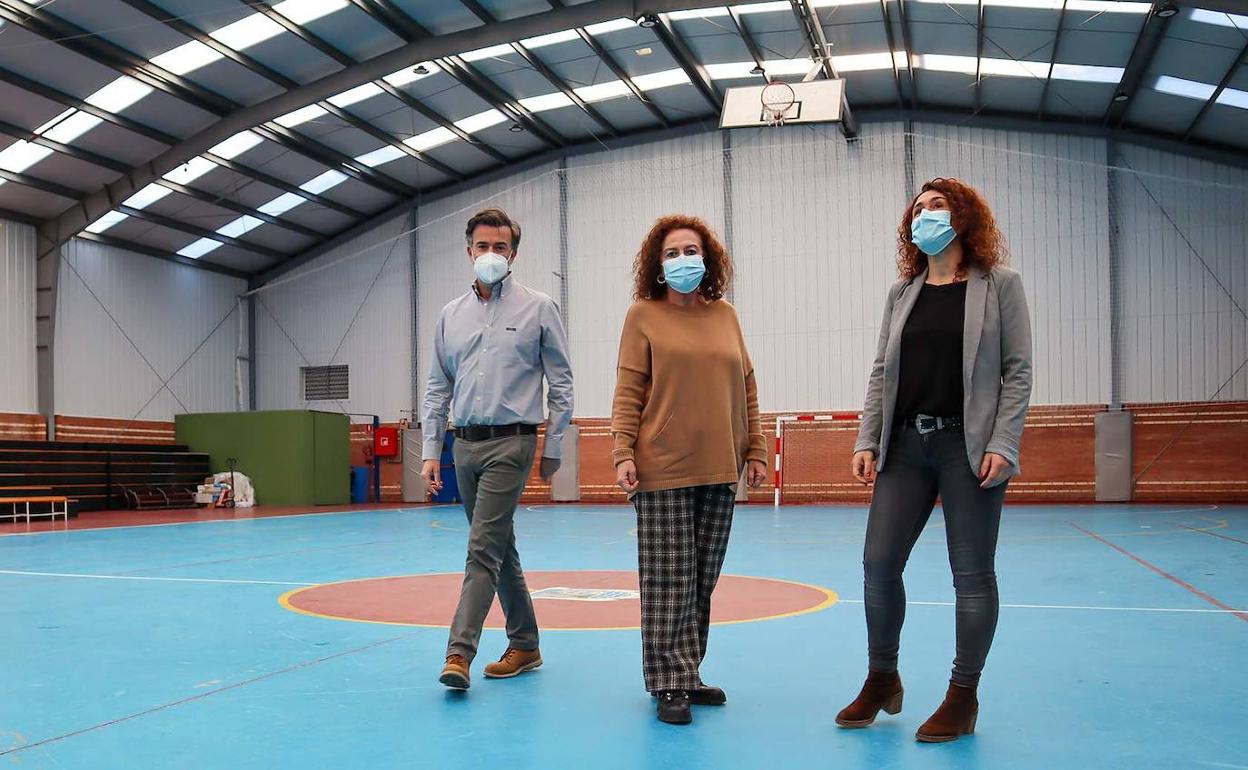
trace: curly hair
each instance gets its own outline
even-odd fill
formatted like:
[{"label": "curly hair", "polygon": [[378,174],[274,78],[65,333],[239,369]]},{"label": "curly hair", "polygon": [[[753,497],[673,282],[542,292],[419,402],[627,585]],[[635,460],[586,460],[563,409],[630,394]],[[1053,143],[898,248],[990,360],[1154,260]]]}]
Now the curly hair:
[{"label": "curly hair", "polygon": [[994,266],[1005,263],[1008,256],[1006,244],[988,204],[974,188],[955,178],[935,178],[923,185],[919,194],[912,199],[904,211],[897,233],[897,264],[900,277],[915,278],[927,268],[928,258],[912,241],[911,223],[914,217],[914,202],[925,192],[935,190],[943,194],[949,202],[952,226],[960,238],[963,250],[963,259],[958,272],[963,275],[970,265],[984,272],[990,271]]},{"label": "curly hair", "polygon": [[706,274],[697,291],[704,298],[711,301],[720,299],[725,295],[733,277],[734,271],[732,260],[719,238],[703,219],[686,215],[671,215],[659,218],[647,234],[636,255],[634,262],[634,300],[656,299],[666,297],[667,285],[658,281],[662,271],[662,247],[665,239],[673,230],[686,229],[697,232],[702,241]]}]

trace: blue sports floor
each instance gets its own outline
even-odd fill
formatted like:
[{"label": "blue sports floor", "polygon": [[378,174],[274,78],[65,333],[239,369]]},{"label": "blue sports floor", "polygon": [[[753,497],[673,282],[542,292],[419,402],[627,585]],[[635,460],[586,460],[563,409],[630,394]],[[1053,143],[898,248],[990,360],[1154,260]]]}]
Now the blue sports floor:
[{"label": "blue sports floor", "polygon": [[[690,728],[660,724],[641,685],[638,631],[548,631],[543,638],[544,668],[514,680],[487,681],[480,669],[506,646],[502,632],[486,631],[468,695],[452,695],[437,683],[446,630],[342,621],[297,614],[278,604],[281,594],[305,584],[462,569],[466,529],[460,509],[444,507],[0,536],[0,768],[500,768],[768,768],[1248,768],[1248,508],[1189,505],[1168,507],[1013,507],[1006,510],[998,558],[1003,607],[997,639],[984,676],[977,735],[946,745],[916,745],[912,735],[943,695],[953,651],[952,588],[938,513],[925,532],[906,571],[910,606],[901,650],[906,710],[863,731],[838,730],[833,715],[856,694],[866,668],[859,565],[866,514],[861,508],[740,508],[725,572],[811,583],[839,593],[839,602],[815,613],[713,628],[704,678],[728,691],[727,707],[697,708]],[[518,546],[529,570],[627,570],[635,568],[634,522],[628,508],[538,506],[518,514]]]}]

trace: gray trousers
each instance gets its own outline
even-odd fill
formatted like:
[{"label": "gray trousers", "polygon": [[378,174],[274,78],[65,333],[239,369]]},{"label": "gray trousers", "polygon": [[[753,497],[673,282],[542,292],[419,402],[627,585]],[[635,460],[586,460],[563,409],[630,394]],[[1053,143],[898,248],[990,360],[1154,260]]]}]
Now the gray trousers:
[{"label": "gray trousers", "polygon": [[964,434],[958,428],[921,435],[911,426],[894,429],[885,469],[877,476],[869,515],[864,553],[865,597],[870,669],[887,672],[896,671],[900,636],[907,603],[901,575],[913,548],[927,522],[939,494],[943,508],[946,539],[956,598],[956,652],[951,680],[972,687],[979,681],[995,632],[999,605],[995,556],[1003,502],[1008,482],[985,490],[968,464]]},{"label": "gray trousers", "polygon": [[483,626],[496,594],[505,616],[509,646],[523,650],[536,650],[539,644],[537,622],[516,546],[513,523],[515,511],[535,459],[537,436],[529,435],[500,438],[478,442],[456,441],[453,451],[458,484],[470,526],[464,579],[458,606],[452,622],[447,654],[459,654],[471,662],[476,654]]}]

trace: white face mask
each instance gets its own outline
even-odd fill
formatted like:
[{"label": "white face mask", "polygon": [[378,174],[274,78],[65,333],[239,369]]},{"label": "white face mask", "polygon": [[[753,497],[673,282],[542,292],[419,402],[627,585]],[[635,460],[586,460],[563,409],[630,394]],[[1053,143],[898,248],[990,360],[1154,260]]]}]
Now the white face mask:
[{"label": "white face mask", "polygon": [[477,278],[485,285],[492,286],[501,281],[509,272],[510,263],[506,257],[490,252],[474,258],[474,272]]}]

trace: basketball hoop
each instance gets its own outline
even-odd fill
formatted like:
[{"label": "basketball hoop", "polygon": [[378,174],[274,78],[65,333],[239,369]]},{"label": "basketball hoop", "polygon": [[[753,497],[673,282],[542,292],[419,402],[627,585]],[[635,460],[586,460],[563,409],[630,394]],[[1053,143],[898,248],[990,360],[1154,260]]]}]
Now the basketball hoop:
[{"label": "basketball hoop", "polygon": [[764,121],[767,125],[775,127],[783,126],[789,116],[789,112],[796,102],[796,95],[792,86],[782,81],[772,80],[763,89],[761,93],[762,115]]}]

